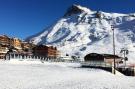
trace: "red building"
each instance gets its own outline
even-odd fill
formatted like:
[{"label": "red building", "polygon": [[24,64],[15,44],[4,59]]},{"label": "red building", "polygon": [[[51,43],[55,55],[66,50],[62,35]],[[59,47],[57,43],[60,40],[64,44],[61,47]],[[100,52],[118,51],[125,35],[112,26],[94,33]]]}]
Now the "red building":
[{"label": "red building", "polygon": [[39,46],[35,46],[33,49],[33,53],[35,56],[39,56],[53,58],[57,58],[58,54],[57,48],[52,46],[49,47],[44,45],[37,45]]}]

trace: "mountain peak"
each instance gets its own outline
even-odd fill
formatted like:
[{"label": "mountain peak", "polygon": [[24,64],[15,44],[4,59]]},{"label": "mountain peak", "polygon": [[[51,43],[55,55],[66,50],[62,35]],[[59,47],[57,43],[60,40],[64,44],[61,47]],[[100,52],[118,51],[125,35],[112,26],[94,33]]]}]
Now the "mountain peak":
[{"label": "mountain peak", "polygon": [[36,44],[40,45],[38,44],[52,45],[56,47],[57,47],[61,54],[59,55],[65,55],[67,54],[71,56],[74,55],[78,56],[83,58],[86,54],[91,53],[100,53],[104,54],[109,53],[109,54],[113,53],[112,50],[112,39],[113,35],[111,30],[111,26],[112,24],[115,28],[115,35],[114,33],[115,40],[116,54],[119,55],[119,50],[120,52],[121,48],[127,48],[131,53],[128,54],[128,58],[132,61],[135,57],[134,58],[135,50],[135,18],[134,14],[126,14],[112,13],[108,13],[100,11],[90,11],[92,10],[86,8],[79,5],[72,5],[68,10],[64,17],[61,18],[55,23],[48,28],[37,34],[28,38],[27,41]]},{"label": "mountain peak", "polygon": [[90,13],[91,11],[91,10],[85,7],[78,5],[74,4],[70,7],[69,7],[65,15],[63,16],[69,16],[73,14],[82,13],[80,12]]}]

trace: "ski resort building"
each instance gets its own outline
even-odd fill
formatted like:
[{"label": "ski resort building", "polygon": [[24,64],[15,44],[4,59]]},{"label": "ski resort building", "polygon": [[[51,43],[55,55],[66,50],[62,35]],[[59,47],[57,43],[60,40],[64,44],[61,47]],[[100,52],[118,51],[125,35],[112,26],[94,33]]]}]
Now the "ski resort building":
[{"label": "ski resort building", "polygon": [[8,36],[4,35],[0,35],[0,44],[3,45],[9,46],[10,44],[10,38]]},{"label": "ski resort building", "polygon": [[[5,35],[0,35],[0,59],[4,59],[6,54],[9,50],[11,50],[15,52],[17,53],[15,54],[20,54],[24,53],[24,50],[22,48],[22,41],[20,39],[16,38],[11,38]],[[28,54],[28,53],[27,52],[27,54]]]},{"label": "ski resort building", "polygon": [[6,54],[8,50],[7,46],[5,45],[0,45],[0,59],[4,59]]},{"label": "ski resort building", "polygon": [[[19,56],[19,58],[24,56],[28,57],[27,56],[31,57],[35,56],[40,57],[44,57],[44,58],[46,57],[55,59],[56,58],[57,58],[59,52],[58,51],[56,47],[51,46],[39,45],[35,45],[31,43],[21,41],[20,39],[16,38],[11,38],[5,35],[1,35],[0,38],[0,59],[2,59],[6,58],[10,56],[14,58]],[[10,54],[8,53],[10,50]],[[9,55],[6,55],[7,54]]]},{"label": "ski resort building", "polygon": [[87,54],[84,58],[85,62],[88,62],[92,64],[101,66],[104,65],[102,66],[110,65],[111,66],[112,65],[114,61],[114,56],[116,60],[115,62],[117,65],[118,67],[119,63],[123,62],[122,61],[122,57],[116,56],[118,55],[104,54],[90,53],[91,54]]},{"label": "ski resort building", "polygon": [[0,59],[4,59],[5,58],[5,54],[6,54],[8,50],[8,46],[10,45],[10,38],[8,36],[4,35],[0,35]]},{"label": "ski resort building", "polygon": [[33,55],[38,56],[40,56],[52,58],[57,58],[58,54],[57,48],[52,46],[49,47],[44,45],[40,45],[33,48]]},{"label": "ski resort building", "polygon": [[17,38],[11,38],[11,46],[12,46],[17,49],[19,50],[22,49],[21,42],[21,40]]},{"label": "ski resort building", "polygon": [[21,46],[22,44],[22,49],[31,49],[36,46],[37,45],[35,45],[31,43],[26,42],[22,42]]},{"label": "ski resort building", "polygon": [[26,42],[22,42],[22,46],[23,54],[28,55],[33,55],[33,48],[37,45],[35,45],[31,43]]}]

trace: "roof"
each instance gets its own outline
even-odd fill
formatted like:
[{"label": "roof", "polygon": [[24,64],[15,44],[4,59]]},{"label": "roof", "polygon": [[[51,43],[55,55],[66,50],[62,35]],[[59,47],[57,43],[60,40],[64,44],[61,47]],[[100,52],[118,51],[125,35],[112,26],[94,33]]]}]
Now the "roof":
[{"label": "roof", "polygon": [[113,57],[118,58],[123,58],[118,56],[119,55],[107,54],[101,54],[106,58],[115,58]]},{"label": "roof", "polygon": [[90,60],[104,60],[104,58],[109,59],[111,59],[115,57],[117,59],[121,59],[122,57],[117,56],[119,55],[107,54],[101,54],[95,53],[92,53],[88,54],[84,57],[85,61]]}]

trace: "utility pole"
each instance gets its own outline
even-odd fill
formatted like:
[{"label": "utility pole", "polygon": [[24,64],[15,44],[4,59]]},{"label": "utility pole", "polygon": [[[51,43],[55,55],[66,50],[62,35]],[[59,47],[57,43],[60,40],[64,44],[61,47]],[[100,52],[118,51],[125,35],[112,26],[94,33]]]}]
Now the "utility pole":
[{"label": "utility pole", "polygon": [[114,33],[115,35],[114,30],[113,24],[112,26],[111,24],[111,28],[113,32],[113,48],[114,60],[113,65],[114,63],[114,69],[113,73],[116,74],[116,70],[115,72],[116,67],[115,60],[116,62],[115,55],[115,40]]}]

